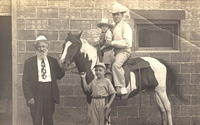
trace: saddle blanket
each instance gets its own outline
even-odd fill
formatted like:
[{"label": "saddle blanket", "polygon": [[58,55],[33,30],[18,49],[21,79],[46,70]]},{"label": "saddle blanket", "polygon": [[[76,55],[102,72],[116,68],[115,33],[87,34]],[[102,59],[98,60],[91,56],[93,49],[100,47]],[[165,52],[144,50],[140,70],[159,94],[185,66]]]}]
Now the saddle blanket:
[{"label": "saddle blanket", "polygon": [[[140,90],[151,89],[151,88],[154,89],[158,84],[158,83],[155,76],[154,71],[150,63],[149,59],[146,58],[154,59],[155,58],[148,57],[144,58],[142,57],[138,57],[136,58],[132,58],[127,61],[124,65],[123,67],[125,72],[125,77],[126,87],[128,92],[132,92],[136,93],[140,91]],[[134,90],[136,91],[133,91]]]}]

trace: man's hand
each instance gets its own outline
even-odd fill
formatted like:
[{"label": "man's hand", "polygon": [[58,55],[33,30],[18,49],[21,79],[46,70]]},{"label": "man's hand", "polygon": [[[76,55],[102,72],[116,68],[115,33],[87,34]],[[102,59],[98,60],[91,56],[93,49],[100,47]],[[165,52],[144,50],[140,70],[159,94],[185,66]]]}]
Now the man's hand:
[{"label": "man's hand", "polygon": [[60,59],[57,59],[58,63],[61,69],[62,67],[64,70],[64,65]]},{"label": "man's hand", "polygon": [[35,104],[35,102],[34,98],[31,98],[28,102],[28,104],[32,104],[31,105]]}]

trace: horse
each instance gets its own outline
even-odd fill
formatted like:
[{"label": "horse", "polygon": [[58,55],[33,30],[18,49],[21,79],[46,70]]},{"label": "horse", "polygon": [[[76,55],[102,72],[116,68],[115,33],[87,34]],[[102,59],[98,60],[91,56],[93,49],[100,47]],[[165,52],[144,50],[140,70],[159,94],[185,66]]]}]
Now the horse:
[{"label": "horse", "polygon": [[[69,32],[64,44],[63,45],[63,50],[60,59],[61,63],[63,63],[67,68],[73,62],[75,62],[75,64],[78,70],[78,72],[86,72],[86,80],[88,84],[95,78],[94,71],[94,67],[98,60],[97,48],[94,47],[88,43],[85,39],[81,39],[81,34],[82,32],[77,34],[73,34]],[[140,57],[140,59],[145,61],[149,63],[150,69],[152,69],[152,72],[148,72],[144,71],[145,74],[146,72],[146,76],[154,76],[157,82],[157,85],[152,88],[155,94],[154,94],[161,114],[162,122],[163,125],[173,125],[172,118],[171,109],[171,105],[167,95],[166,89],[167,87],[166,85],[168,77],[168,69],[166,65],[162,62],[155,58],[151,57]],[[136,81],[136,76],[134,72],[130,72],[130,83],[127,87],[127,91],[128,89],[131,98],[131,92],[133,93],[132,96],[140,92],[136,91],[136,92],[133,90],[138,90],[136,85],[131,83],[137,82]],[[91,99],[90,95],[84,90],[82,85],[83,90],[86,95],[88,103],[90,103]],[[142,74],[143,70],[141,69],[137,70],[138,71],[136,72],[141,74],[141,77],[139,77],[140,81],[143,79]],[[139,89],[143,90],[148,89],[148,86],[143,86],[144,87]],[[150,79],[146,79],[147,82],[153,82],[148,80]],[[128,68],[132,68],[130,64]]]}]

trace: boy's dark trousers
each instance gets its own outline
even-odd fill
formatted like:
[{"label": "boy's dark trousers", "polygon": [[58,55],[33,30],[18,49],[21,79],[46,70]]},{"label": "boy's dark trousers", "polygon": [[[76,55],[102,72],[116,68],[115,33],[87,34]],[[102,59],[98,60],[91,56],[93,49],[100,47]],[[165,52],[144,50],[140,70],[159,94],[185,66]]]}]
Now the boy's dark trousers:
[{"label": "boy's dark trousers", "polygon": [[51,84],[53,83],[35,83],[38,84],[37,87],[38,92],[36,93],[37,95],[35,97],[35,104],[31,105],[30,104],[30,109],[33,122],[33,125],[42,125],[42,121],[43,121],[43,125],[53,125],[53,114],[55,110],[55,104],[52,97],[51,90]]}]

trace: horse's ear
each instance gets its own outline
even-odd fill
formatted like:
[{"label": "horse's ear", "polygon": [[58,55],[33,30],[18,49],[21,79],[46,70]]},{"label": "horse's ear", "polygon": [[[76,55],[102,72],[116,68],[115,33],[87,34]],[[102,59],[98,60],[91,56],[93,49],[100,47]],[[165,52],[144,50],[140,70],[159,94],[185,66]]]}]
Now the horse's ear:
[{"label": "horse's ear", "polygon": [[81,31],[78,36],[79,36],[80,39],[81,36],[83,31]]}]

